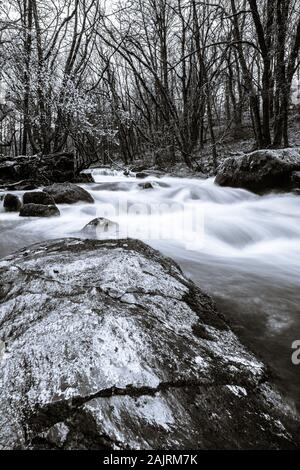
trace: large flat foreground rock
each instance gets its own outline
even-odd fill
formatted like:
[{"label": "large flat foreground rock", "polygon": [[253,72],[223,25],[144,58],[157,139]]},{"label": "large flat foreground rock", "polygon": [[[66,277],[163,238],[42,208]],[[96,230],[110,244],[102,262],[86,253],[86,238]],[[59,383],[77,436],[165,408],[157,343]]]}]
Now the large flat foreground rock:
[{"label": "large flat foreground rock", "polygon": [[281,448],[293,448],[299,445],[298,434],[299,422],[269,383],[265,366],[244,348],[217,312],[211,299],[186,279],[175,264],[141,242],[133,241],[88,241],[65,239],[32,246],[0,261],[0,338],[6,345],[2,347],[0,381],[0,447],[6,449],[88,449]]}]

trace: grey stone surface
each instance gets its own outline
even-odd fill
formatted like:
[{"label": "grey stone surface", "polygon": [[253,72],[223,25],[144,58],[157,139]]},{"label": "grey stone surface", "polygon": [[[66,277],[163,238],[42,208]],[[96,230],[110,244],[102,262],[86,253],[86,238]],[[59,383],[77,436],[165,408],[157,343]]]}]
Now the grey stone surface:
[{"label": "grey stone surface", "polygon": [[4,196],[3,205],[5,211],[10,212],[19,212],[22,206],[22,203],[18,196],[9,193]]},{"label": "grey stone surface", "polygon": [[52,185],[44,188],[44,192],[48,194],[53,197],[55,203],[60,204],[71,204],[75,203],[80,202],[94,203],[94,200],[90,193],[84,189],[72,183],[56,183]]},{"label": "grey stone surface", "polygon": [[32,204],[51,205],[55,205],[55,202],[53,198],[48,194],[43,191],[34,191],[30,192],[26,192],[23,196],[23,203],[26,204]]},{"label": "grey stone surface", "polygon": [[59,216],[60,212],[58,208],[54,205],[49,205],[37,204],[29,203],[31,204],[26,204],[21,208],[19,216],[24,217],[48,217]]},{"label": "grey stone surface", "polygon": [[5,351],[1,358],[0,379],[0,447],[6,449],[104,449],[138,449],[293,448],[299,446],[299,421],[268,381],[268,372],[264,364],[244,347],[217,311],[211,299],[184,276],[177,265],[142,243],[134,240],[105,241],[65,239],[33,245],[0,261],[0,339],[5,345]]},{"label": "grey stone surface", "polygon": [[256,192],[262,192],[270,190],[283,190],[289,189],[293,186],[292,179],[292,172],[300,170],[300,148],[289,148],[291,149],[267,150],[262,150],[240,156],[227,158],[218,168],[215,181],[218,185],[241,188]]}]

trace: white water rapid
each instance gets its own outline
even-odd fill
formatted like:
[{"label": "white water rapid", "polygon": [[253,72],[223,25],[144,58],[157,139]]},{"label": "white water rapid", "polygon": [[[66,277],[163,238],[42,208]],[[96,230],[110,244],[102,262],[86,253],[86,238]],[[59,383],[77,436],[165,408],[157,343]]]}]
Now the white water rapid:
[{"label": "white water rapid", "polygon": [[[243,342],[270,364],[278,377],[277,382],[282,391],[300,406],[300,367],[292,364],[292,343],[300,337],[300,197],[292,194],[272,194],[260,197],[243,190],[216,187],[212,179],[204,180],[167,177],[138,180],[134,177],[126,177],[119,172],[99,169],[92,172],[96,183],[81,185],[94,196],[95,204],[58,205],[62,216],[58,218],[20,218],[18,214],[6,213],[0,208],[0,256],[4,256],[19,248],[41,240],[78,235],[79,231],[93,218],[105,216],[119,223],[121,233],[139,238],[176,260],[187,274],[216,300],[219,308],[229,320]],[[142,189],[139,185],[149,181],[153,182],[154,189]]]}]

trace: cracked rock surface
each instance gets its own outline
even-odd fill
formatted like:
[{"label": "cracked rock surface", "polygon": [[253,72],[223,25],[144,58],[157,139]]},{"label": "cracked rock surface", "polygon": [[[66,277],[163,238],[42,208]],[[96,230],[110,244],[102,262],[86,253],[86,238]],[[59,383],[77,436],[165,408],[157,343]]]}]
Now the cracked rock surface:
[{"label": "cracked rock surface", "polygon": [[0,261],[0,342],[1,346],[0,397],[0,447],[4,449],[140,449],[293,448],[299,445],[299,421],[269,382],[266,367],[241,344],[216,309],[210,298],[183,276],[178,266],[141,242],[133,240],[107,241],[64,239],[34,245]]}]

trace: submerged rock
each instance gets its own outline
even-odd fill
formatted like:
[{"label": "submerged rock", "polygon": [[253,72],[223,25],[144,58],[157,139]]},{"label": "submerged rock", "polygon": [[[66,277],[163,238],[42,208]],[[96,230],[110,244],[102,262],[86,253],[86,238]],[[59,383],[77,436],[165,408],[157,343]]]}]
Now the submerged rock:
[{"label": "submerged rock", "polygon": [[23,195],[23,203],[26,204],[32,204],[51,205],[55,205],[55,202],[53,198],[48,194],[42,191],[35,191],[31,192],[28,192]]},{"label": "submerged rock", "polygon": [[263,192],[269,190],[283,190],[290,189],[292,185],[291,177],[293,172],[300,170],[300,148],[294,148],[295,149],[262,150],[240,156],[227,158],[219,167],[215,181],[219,186],[227,186],[246,189],[255,192]]},{"label": "submerged rock", "polygon": [[18,196],[11,194],[10,195],[9,193],[4,196],[3,205],[5,211],[10,212],[19,212],[22,206],[22,203]]},{"label": "submerged rock", "polygon": [[101,241],[63,239],[34,245],[0,261],[0,340],[5,342],[5,353],[1,359],[0,378],[0,447],[4,449],[137,449],[296,448],[299,444],[298,421],[268,382],[268,375],[264,365],[245,348],[229,328],[209,297],[183,276],[178,266],[144,244],[135,240]]},{"label": "submerged rock", "polygon": [[59,216],[60,212],[58,208],[54,205],[50,205],[38,204],[31,203],[29,204],[24,204],[20,211],[20,216],[23,217],[48,217]]},{"label": "submerged rock", "polygon": [[103,234],[107,237],[108,233],[112,237],[117,236],[119,232],[119,225],[111,220],[102,217],[94,219],[90,222],[82,229],[81,233],[89,237],[94,238],[100,238]]},{"label": "submerged rock", "polygon": [[144,183],[140,183],[138,186],[142,189],[148,190],[149,189],[154,189],[154,184],[151,182],[146,182]]},{"label": "submerged rock", "polygon": [[137,172],[136,174],[136,178],[141,179],[142,179],[146,178],[150,176],[150,173],[146,172],[148,173],[144,172]]},{"label": "submerged rock", "polygon": [[157,170],[143,170],[145,171],[136,172],[135,176],[139,179],[144,179],[148,177],[158,177],[164,176],[165,173],[163,171]]},{"label": "submerged rock", "polygon": [[71,183],[60,183],[62,184],[57,183],[50,186],[45,187],[43,191],[52,196],[56,204],[71,204],[75,203],[80,202],[94,203],[94,200],[90,193],[79,186]]}]

